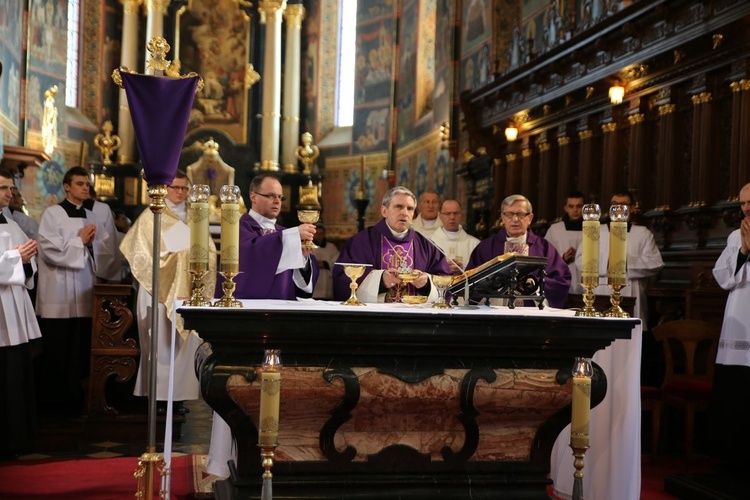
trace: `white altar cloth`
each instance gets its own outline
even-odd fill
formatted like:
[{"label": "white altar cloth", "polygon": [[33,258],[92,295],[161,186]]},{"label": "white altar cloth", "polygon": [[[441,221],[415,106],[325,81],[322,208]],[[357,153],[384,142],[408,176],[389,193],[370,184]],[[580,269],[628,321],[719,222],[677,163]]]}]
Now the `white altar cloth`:
[{"label": "white altar cloth", "polygon": [[[640,429],[641,425],[640,404],[640,372],[642,329],[640,324],[632,329],[631,339],[614,341],[611,345],[595,354],[593,361],[603,369],[607,377],[607,392],[603,401],[592,410],[590,426],[590,448],[585,456],[584,477],[584,494],[586,498],[598,500],[636,500],[640,497],[641,465]],[[241,300],[244,309],[276,311],[297,311],[301,310],[346,312],[356,314],[366,311],[392,314],[432,314],[547,317],[573,317],[576,311],[556,309],[548,307],[542,310],[535,307],[479,306],[473,309],[457,307],[450,309],[431,308],[431,304],[413,305],[398,303],[369,303],[363,307],[345,306],[338,302],[302,299],[297,301],[275,300]],[[569,424],[558,437],[551,454],[550,475],[554,482],[555,493],[569,499],[572,493],[574,468],[572,451],[569,446],[570,430]],[[608,321],[622,321],[616,318],[602,318]]]}]

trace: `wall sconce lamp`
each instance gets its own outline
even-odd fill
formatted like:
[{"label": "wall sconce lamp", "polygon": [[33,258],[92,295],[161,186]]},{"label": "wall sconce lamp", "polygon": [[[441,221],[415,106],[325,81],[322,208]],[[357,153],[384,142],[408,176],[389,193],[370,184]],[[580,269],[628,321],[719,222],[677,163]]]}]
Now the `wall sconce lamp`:
[{"label": "wall sconce lamp", "polygon": [[518,137],[519,130],[516,125],[512,124],[506,128],[504,132],[506,137],[507,141],[511,142],[515,141]]},{"label": "wall sconce lamp", "polygon": [[617,105],[622,103],[625,92],[624,86],[617,84],[610,87],[609,92],[609,96],[610,100],[613,105]]}]

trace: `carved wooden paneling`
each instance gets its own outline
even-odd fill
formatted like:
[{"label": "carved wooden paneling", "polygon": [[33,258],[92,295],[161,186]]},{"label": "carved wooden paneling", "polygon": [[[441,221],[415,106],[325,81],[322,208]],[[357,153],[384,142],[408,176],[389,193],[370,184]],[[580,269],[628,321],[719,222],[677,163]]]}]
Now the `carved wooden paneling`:
[{"label": "carved wooden paneling", "polygon": [[113,376],[117,382],[126,382],[136,373],[139,350],[135,339],[125,337],[133,322],[133,314],[130,307],[132,289],[131,285],[96,285],[94,289],[94,316],[93,320],[88,403],[88,416],[109,415],[117,415],[118,411],[108,404],[105,391],[108,379]]}]

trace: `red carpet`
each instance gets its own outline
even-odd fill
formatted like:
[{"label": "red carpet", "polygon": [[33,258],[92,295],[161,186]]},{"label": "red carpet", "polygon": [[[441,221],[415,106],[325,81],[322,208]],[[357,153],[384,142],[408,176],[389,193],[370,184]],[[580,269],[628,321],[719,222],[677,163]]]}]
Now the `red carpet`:
[{"label": "red carpet", "polygon": [[[137,482],[134,475],[139,459],[132,457],[119,457],[107,459],[84,459],[24,461],[12,461],[0,463],[0,498],[17,500],[26,499],[50,499],[105,500],[134,499],[137,488]],[[172,458],[172,466],[171,499],[193,499],[192,474],[192,462],[189,456],[181,456]]]}]

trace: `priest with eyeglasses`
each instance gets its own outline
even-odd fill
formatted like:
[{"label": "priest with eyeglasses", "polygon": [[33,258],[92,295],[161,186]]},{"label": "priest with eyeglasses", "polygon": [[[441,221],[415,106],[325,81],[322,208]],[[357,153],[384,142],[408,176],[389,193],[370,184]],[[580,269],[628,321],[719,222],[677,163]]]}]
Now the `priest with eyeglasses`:
[{"label": "priest with eyeglasses", "polygon": [[519,194],[514,194],[505,198],[501,205],[501,215],[503,226],[496,235],[481,242],[472,253],[467,268],[471,269],[505,253],[505,243],[510,242],[525,245],[528,249],[528,255],[546,257],[547,261],[545,268],[546,274],[544,282],[544,288],[546,300],[551,307],[561,308],[565,306],[571,281],[570,269],[552,244],[536,235],[529,227],[533,219],[533,211],[531,202],[524,196]]}]

